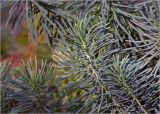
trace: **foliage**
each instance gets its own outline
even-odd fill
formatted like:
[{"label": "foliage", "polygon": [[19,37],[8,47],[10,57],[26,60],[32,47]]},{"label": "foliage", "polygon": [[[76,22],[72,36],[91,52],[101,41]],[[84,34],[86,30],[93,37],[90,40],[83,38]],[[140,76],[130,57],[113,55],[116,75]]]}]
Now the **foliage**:
[{"label": "foliage", "polygon": [[[15,98],[18,102],[15,107],[10,111],[15,112],[61,112],[65,111],[76,113],[82,112],[83,113],[146,113],[156,113],[159,109],[159,91],[160,63],[160,36],[159,25],[160,20],[159,16],[160,2],[159,0],[126,0],[122,1],[118,0],[100,0],[68,1],[15,1],[10,11],[10,15],[7,23],[11,19],[13,13],[17,12],[17,15],[13,24],[13,31],[15,31],[19,23],[24,19],[28,21],[30,30],[32,34],[33,42],[39,34],[44,33],[46,35],[48,42],[53,49],[53,59],[57,60],[53,67],[60,68],[63,72],[63,76],[59,75],[55,77],[55,73],[59,70],[54,71],[51,64],[44,63],[40,65],[40,71],[35,60],[35,65],[30,65],[30,63],[21,71],[23,75],[18,80],[12,81],[12,84],[19,85],[16,93]],[[56,88],[60,88],[60,90],[57,97],[54,97],[54,91],[48,91],[50,83],[55,80],[61,80],[61,84],[55,83]],[[66,109],[62,110],[63,109],[58,110],[64,104]],[[52,101],[48,105],[47,101]],[[56,102],[60,99],[60,102]]]},{"label": "foliage", "polygon": [[10,67],[9,63],[5,62],[2,64],[0,64],[0,69],[1,67],[0,71],[1,77],[0,75],[1,81],[1,86],[0,84],[1,88],[1,95],[0,99],[1,103],[1,111],[3,112],[7,111],[11,109],[11,102],[6,98],[8,97],[11,92],[12,94],[12,92],[9,88],[8,81],[9,81],[11,77],[10,76]]},{"label": "foliage", "polygon": [[[2,90],[2,97],[4,98],[1,98],[2,112],[18,113],[31,112],[53,112],[59,110],[57,106],[58,105],[60,101],[56,100],[59,95],[56,86],[58,86],[58,82],[61,83],[55,79],[56,75],[55,70],[53,63],[47,63],[47,61],[42,61],[41,63],[37,63],[37,62],[36,58],[33,63],[33,61],[28,62],[28,64],[26,64],[18,70],[16,71],[19,76],[18,78],[8,80],[6,84],[3,76],[11,77],[11,75],[6,75],[9,73],[4,71],[9,70],[7,64],[5,63],[2,64],[2,78],[3,78],[2,82],[5,83],[1,86],[4,88],[4,87],[12,91],[13,92],[8,94],[9,91],[5,89]],[[8,106],[10,101],[14,101],[14,105],[12,106],[8,109]],[[56,84],[55,86],[55,81],[57,81]],[[8,105],[5,104],[9,103],[8,104]]]}]

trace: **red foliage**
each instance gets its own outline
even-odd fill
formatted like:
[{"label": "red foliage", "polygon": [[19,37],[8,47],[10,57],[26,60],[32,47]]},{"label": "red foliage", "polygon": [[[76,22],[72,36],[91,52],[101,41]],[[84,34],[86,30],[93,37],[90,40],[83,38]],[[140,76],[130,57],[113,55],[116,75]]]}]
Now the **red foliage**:
[{"label": "red foliage", "polygon": [[14,54],[16,55],[7,56],[0,59],[2,60],[0,62],[7,61],[11,63],[11,67],[15,67],[14,68],[18,67],[21,63],[22,59],[22,55],[18,54]]}]

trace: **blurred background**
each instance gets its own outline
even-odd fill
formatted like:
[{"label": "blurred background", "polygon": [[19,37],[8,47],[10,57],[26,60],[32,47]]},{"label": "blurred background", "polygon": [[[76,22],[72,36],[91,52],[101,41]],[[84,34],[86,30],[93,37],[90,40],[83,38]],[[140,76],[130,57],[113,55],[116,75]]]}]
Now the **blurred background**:
[{"label": "blurred background", "polygon": [[6,25],[7,20],[9,16],[9,11],[11,7],[12,6],[8,6],[6,7],[1,9],[1,26],[0,24],[1,30],[1,38],[0,42],[1,46],[1,62],[3,61],[7,61],[11,62],[11,66],[13,67],[17,67],[19,66],[22,59],[26,61],[27,61],[31,58],[33,58],[36,56],[40,59],[51,59],[52,52],[50,47],[46,41],[45,40],[45,36],[44,34],[40,34],[38,38],[38,41],[34,42],[30,42],[30,34],[28,28],[27,21],[23,21],[17,26],[16,31],[12,31],[12,27],[15,19],[16,18],[16,14],[13,15],[11,19],[8,23],[8,25]]},{"label": "blurred background", "polygon": [[7,26],[6,24],[9,14],[10,6],[8,7],[6,7],[1,10],[1,40],[0,39],[1,47],[1,61],[2,61],[6,60],[11,62],[12,66],[15,67],[19,65],[20,61],[22,58],[24,54],[24,52],[28,45],[28,30],[25,28],[23,23],[22,23],[18,26],[16,31],[13,34],[12,31],[12,26],[14,22],[15,14],[13,17],[9,22]]}]

